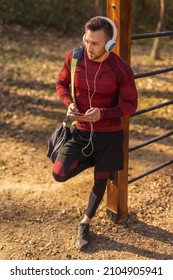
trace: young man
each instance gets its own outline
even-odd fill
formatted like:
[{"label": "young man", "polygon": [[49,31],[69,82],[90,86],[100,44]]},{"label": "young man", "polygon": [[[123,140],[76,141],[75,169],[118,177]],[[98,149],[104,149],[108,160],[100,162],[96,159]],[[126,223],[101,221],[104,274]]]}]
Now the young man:
[{"label": "young man", "polygon": [[91,220],[95,214],[105,192],[107,181],[112,173],[123,168],[123,132],[120,117],[134,113],[137,107],[137,92],[134,80],[134,76],[130,66],[119,57],[111,51],[114,47],[117,34],[117,30],[114,23],[108,18],[104,17],[95,17],[88,21],[85,26],[85,34],[83,38],[84,50],[82,57],[76,68],[74,80],[75,92],[75,104],[73,101],[70,92],[69,87],[71,83],[70,66],[71,68],[72,50],[67,55],[62,68],[59,73],[56,89],[59,97],[66,106],[70,115],[78,121],[72,139],[65,143],[53,166],[53,176],[58,182],[63,182],[76,175],[89,167],[94,166],[94,185],[91,191],[86,212],[78,227],[78,234],[76,242],[76,247],[81,250],[87,247],[90,243],[89,226]]}]

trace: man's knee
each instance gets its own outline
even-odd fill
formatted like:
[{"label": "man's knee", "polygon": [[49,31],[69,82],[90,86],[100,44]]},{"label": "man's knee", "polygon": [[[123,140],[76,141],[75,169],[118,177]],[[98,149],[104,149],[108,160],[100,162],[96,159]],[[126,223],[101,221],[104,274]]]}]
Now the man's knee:
[{"label": "man's knee", "polygon": [[58,160],[56,160],[53,166],[52,173],[52,174],[54,178],[57,182],[64,182],[68,179],[67,178],[64,171],[64,166],[62,162]]},{"label": "man's knee", "polygon": [[57,182],[64,182],[68,179],[64,176],[60,176],[60,175],[53,172],[52,173],[52,174],[54,178]]}]

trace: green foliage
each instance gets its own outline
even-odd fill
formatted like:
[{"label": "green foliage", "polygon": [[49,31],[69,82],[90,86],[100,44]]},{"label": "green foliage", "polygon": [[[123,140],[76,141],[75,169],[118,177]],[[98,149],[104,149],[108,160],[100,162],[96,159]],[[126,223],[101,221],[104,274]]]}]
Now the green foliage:
[{"label": "green foliage", "polygon": [[165,28],[168,30],[173,30],[173,15],[172,17],[173,13],[173,1],[171,0],[165,0],[166,4],[165,9],[166,10],[165,17]]},{"label": "green foliage", "polygon": [[[88,19],[97,14],[95,6],[95,1],[87,0],[69,0],[67,1],[61,0],[0,0],[0,19],[2,23],[12,24],[13,23],[22,25],[26,27],[31,28],[42,25],[43,26],[53,27],[62,32],[66,34],[70,34],[75,33],[81,34],[81,28]],[[159,16],[160,0],[142,0],[144,1],[137,0],[133,0],[132,25],[133,23],[133,33],[148,32],[154,32],[156,28],[157,22]],[[169,30],[173,29],[173,0],[165,0],[165,30]],[[100,0],[100,4],[105,15],[106,13],[106,8],[107,0]]]},{"label": "green foliage", "polygon": [[81,30],[79,30],[86,20],[95,15],[95,8],[94,1],[86,1],[71,0],[67,1],[61,0],[10,0],[8,1],[4,0],[0,0],[1,7],[0,14],[1,21],[4,23],[15,23],[23,25],[27,27],[34,27],[40,25],[54,27],[58,30],[68,33],[73,32],[77,32],[81,33]]},{"label": "green foliage", "polygon": [[[133,7],[132,18],[133,32],[135,33],[150,32],[155,32],[157,24],[159,17],[160,4],[160,0],[142,0],[144,1],[137,0],[133,0],[132,2],[133,4],[132,9]],[[171,0],[165,0],[165,15],[164,30],[173,30],[173,16],[172,18],[173,12],[173,1]]]}]

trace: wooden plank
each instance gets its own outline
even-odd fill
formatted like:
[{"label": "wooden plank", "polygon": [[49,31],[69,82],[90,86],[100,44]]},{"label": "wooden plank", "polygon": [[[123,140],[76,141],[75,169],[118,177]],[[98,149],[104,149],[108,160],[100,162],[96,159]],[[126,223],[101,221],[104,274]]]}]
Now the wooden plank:
[{"label": "wooden plank", "polygon": [[[107,212],[111,217],[113,221],[120,223],[128,218],[128,159],[129,137],[129,117],[123,117],[122,120],[124,132],[124,169],[118,172],[116,180],[110,181],[108,182],[107,191]],[[132,0],[107,0],[107,16],[112,19],[115,23],[118,30],[117,44],[115,49],[115,53],[122,57],[126,62],[130,64],[131,50],[131,21],[132,15],[131,17],[132,7]]]}]

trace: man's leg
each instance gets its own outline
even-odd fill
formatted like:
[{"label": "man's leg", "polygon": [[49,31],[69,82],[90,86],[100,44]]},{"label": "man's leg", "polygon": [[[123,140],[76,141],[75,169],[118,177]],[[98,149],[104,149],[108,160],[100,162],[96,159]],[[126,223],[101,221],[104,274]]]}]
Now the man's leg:
[{"label": "man's leg", "polygon": [[86,212],[86,215],[91,219],[95,214],[98,207],[101,202],[105,192],[107,184],[108,179],[110,175],[110,172],[106,172],[96,171],[94,173],[94,185],[92,190],[90,194],[88,205]]},{"label": "man's leg", "polygon": [[94,166],[94,162],[92,158],[93,157],[87,158],[82,154],[82,147],[86,145],[86,143],[78,142],[72,139],[72,140],[67,142],[61,150],[53,166],[53,176],[56,181],[60,182],[64,182],[70,178],[71,178],[88,168]]},{"label": "man's leg", "polygon": [[78,229],[78,235],[76,243],[76,247],[81,250],[85,249],[89,244],[90,242],[89,228],[89,224],[96,211],[98,207],[101,202],[105,192],[108,179],[110,175],[110,172],[104,172],[96,171],[96,169],[95,168],[94,175],[94,182],[95,182],[92,190],[90,194],[88,205],[85,216],[84,217],[80,223]]},{"label": "man's leg", "polygon": [[70,157],[70,159],[67,155],[67,157],[58,159],[54,162],[53,169],[52,173],[55,180],[59,182],[64,182],[70,178],[74,177],[75,176],[86,169],[92,166],[90,163],[86,162],[81,162],[75,158]]}]

